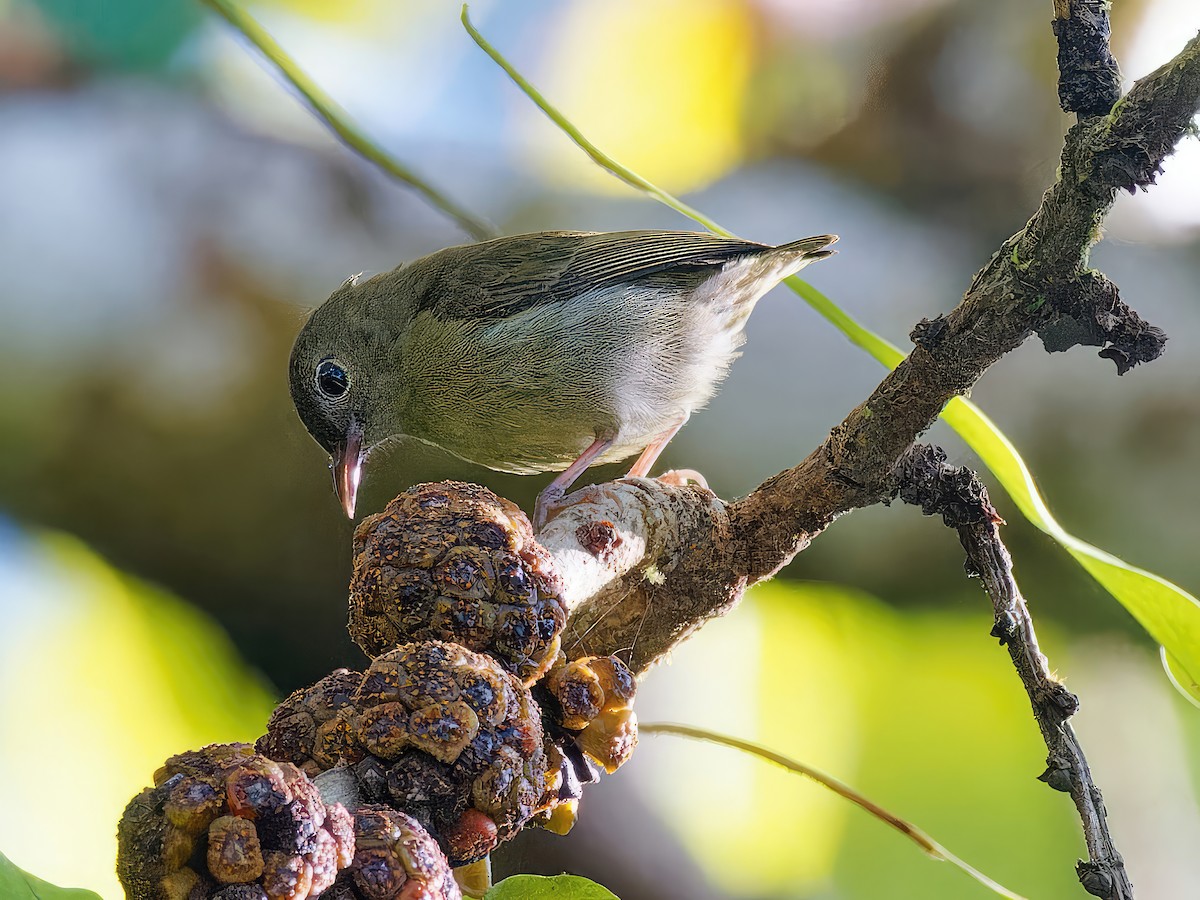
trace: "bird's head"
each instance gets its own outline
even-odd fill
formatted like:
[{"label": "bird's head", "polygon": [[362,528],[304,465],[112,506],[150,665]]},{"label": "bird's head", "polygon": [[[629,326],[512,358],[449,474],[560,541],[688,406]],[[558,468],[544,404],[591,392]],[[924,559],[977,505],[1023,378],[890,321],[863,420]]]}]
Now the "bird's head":
[{"label": "bird's head", "polygon": [[347,516],[353,518],[364,463],[371,449],[397,432],[385,393],[387,350],[392,338],[370,314],[372,281],[361,284],[352,278],[312,313],[299,334],[292,350],[289,366],[289,387],[297,413],[310,434],[329,454],[336,495]]}]

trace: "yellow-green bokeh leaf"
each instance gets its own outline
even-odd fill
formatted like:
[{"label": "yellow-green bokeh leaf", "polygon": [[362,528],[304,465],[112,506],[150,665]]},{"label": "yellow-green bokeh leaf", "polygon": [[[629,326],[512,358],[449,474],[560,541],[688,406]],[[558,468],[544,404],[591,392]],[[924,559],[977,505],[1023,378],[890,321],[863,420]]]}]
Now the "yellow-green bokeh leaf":
[{"label": "yellow-green bokeh leaf", "polygon": [[[1030,897],[1069,896],[1079,889],[1070,862],[1082,851],[1070,798],[1047,790],[1035,778],[1046,752],[1007,655],[986,638],[991,618],[985,597],[965,610],[900,614],[872,596],[844,586],[776,581],[755,587],[735,615],[710,623],[674,653],[671,666],[657,669],[639,690],[639,717],[651,721],[668,712],[675,720],[736,735],[786,754],[848,783],[893,813],[917,824],[954,854],[1014,891]],[[719,748],[647,736],[629,773],[682,840],[705,875],[734,897],[837,896],[846,900],[917,896],[927,900],[981,900],[995,895],[950,866],[932,859],[878,821],[816,784]],[[1044,644],[1057,644],[1053,630],[1045,629]]]},{"label": "yellow-green bokeh leaf", "polygon": [[58,883],[84,885],[111,899],[122,896],[115,876],[116,824],[128,800],[151,781],[153,773],[169,755],[214,742],[252,740],[263,732],[273,694],[237,657],[227,637],[207,616],[151,585],[120,574],[75,539],[48,534],[25,542],[27,556],[53,586],[54,597],[27,596],[22,602],[55,607],[0,663],[0,804],[6,810],[55,809],[76,837],[28,828],[22,815],[0,815],[0,845],[20,866]]},{"label": "yellow-green bokeh leaf", "polygon": [[583,877],[563,874],[558,876],[515,875],[505,879],[494,886],[485,896],[485,900],[619,900],[614,894],[605,888]]},{"label": "yellow-green bokeh leaf", "polygon": [[7,900],[101,900],[96,893],[82,889],[64,888],[48,883],[19,869],[0,852],[0,898]]},{"label": "yellow-green bokeh leaf", "polygon": [[[554,36],[544,62],[567,110],[590,125],[606,146],[638,168],[677,191],[693,190],[723,175],[741,160],[742,100],[750,70],[753,39],[751,18],[744,4],[728,0],[643,0],[635,5],[618,3],[578,3],[566,5],[554,23]],[[579,156],[562,145],[541,142],[534,150],[542,167],[569,183],[607,191],[614,189],[613,181],[597,168],[580,164]]]},{"label": "yellow-green bokeh leaf", "polygon": [[[854,771],[863,738],[856,686],[862,671],[855,655],[843,653],[845,622],[836,603],[822,609],[798,605],[792,610],[763,607],[756,598],[769,595],[757,588],[734,616],[710,623],[674,654],[672,666],[658,668],[639,690],[639,717],[648,721],[667,719],[711,728],[777,748],[805,761],[836,760],[833,775]],[[720,747],[647,738],[638,749],[639,761],[630,771],[682,838],[708,877],[736,896],[775,896],[785,887],[818,886],[828,879],[852,808],[838,797],[747,756],[732,755]],[[790,639],[790,652],[775,652],[774,630]],[[814,691],[807,685],[838,685],[836,690]]]}]

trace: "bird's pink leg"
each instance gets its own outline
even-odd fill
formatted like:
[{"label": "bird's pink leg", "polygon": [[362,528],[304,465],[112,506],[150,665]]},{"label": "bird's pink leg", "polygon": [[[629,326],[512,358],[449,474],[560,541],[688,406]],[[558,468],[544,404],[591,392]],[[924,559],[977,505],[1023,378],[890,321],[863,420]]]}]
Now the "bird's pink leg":
[{"label": "bird's pink leg", "polygon": [[688,420],[689,416],[684,415],[678,423],[655,438],[653,442],[647,446],[629,471],[627,477],[647,477],[651,469],[669,442]]},{"label": "bird's pink leg", "polygon": [[540,530],[557,507],[571,485],[592,463],[597,458],[613,445],[613,438],[601,439],[597,438],[570,466],[556,477],[539,495],[535,503],[534,519],[533,523],[535,530]]}]

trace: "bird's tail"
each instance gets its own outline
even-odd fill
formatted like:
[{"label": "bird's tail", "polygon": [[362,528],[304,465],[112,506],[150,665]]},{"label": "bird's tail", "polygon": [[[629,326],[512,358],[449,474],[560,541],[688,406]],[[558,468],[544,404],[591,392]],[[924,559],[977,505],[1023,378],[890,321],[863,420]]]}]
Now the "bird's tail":
[{"label": "bird's tail", "polygon": [[764,250],[759,258],[766,264],[763,275],[774,283],[798,272],[812,262],[831,256],[836,252],[828,248],[838,240],[838,236],[825,234],[809,237]]},{"label": "bird's tail", "polygon": [[743,265],[748,265],[751,275],[750,286],[743,279],[733,308],[729,326],[736,330],[742,327],[761,296],[785,278],[798,272],[810,263],[831,256],[835,252],[827,248],[838,240],[838,236],[825,234],[805,238],[774,247],[760,245],[744,259]]},{"label": "bird's tail", "polygon": [[782,255],[812,261],[833,255],[836,251],[828,248],[839,240],[837,235],[824,234],[805,238],[777,246],[774,250]]}]

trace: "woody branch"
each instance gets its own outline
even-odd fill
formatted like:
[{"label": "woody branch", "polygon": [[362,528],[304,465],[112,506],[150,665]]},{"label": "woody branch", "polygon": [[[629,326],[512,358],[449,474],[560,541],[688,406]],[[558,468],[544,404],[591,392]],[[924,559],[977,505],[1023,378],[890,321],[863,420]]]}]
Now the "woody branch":
[{"label": "woody branch", "polygon": [[[1099,346],[1121,374],[1160,355],[1167,337],[1123,302],[1114,283],[1086,266],[1087,254],[1119,189],[1134,191],[1152,184],[1163,160],[1187,132],[1200,105],[1200,34],[1193,38],[1176,57],[1140,81],[1115,103],[1112,70],[1094,60],[1107,57],[1107,22],[1101,1],[1056,3],[1064,108],[1078,117],[1064,139],[1059,179],[1048,189],[1027,225],[1007,240],[975,276],[959,304],[950,313],[919,322],[912,332],[914,350],[800,464],[771,478],[743,499],[725,503],[702,489],[637,478],[585,488],[574,496],[577,502],[542,529],[539,539],[567,565],[573,608],[567,639],[577,653],[625,653],[635,671],[644,671],[708,619],[725,614],[749,585],[774,575],[841,514],[892,498],[897,490],[897,465],[950,399],[967,393],[988,368],[1036,333],[1050,353],[1078,345]],[[1091,93],[1079,87],[1093,73]]]},{"label": "woody branch", "polygon": [[[915,349],[802,463],[771,478],[742,500],[726,503],[704,490],[639,479],[583,489],[577,502],[538,536],[562,563],[573,594],[567,644],[570,653],[621,653],[642,673],[707,620],[727,613],[748,586],[777,572],[842,513],[900,496],[944,517],[967,550],[969,569],[981,578],[996,610],[993,634],[1006,644],[1049,750],[1045,782],[1071,794],[1080,816],[1090,858],[1076,866],[1082,886],[1092,894],[1112,900],[1133,900],[1132,887],[1108,829],[1103,801],[1068,721],[1079,701],[1050,676],[984,489],[972,473],[954,469],[931,449],[912,445],[953,397],[967,393],[988,368],[1036,333],[1049,353],[1088,344],[1115,363],[1119,375],[1161,354],[1167,337],[1123,302],[1114,283],[1087,267],[1087,255],[1120,188],[1133,192],[1154,182],[1163,160],[1188,131],[1200,106],[1200,33],[1174,58],[1119,97],[1119,73],[1108,47],[1109,26],[1104,0],[1054,0],[1054,31],[1059,43],[1060,105],[1078,118],[1065,137],[1059,175],[1024,228],[1005,241],[973,279],[958,307],[946,315],[919,322],[911,334]],[[948,481],[962,489],[958,495],[941,490]]]}]

